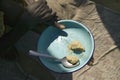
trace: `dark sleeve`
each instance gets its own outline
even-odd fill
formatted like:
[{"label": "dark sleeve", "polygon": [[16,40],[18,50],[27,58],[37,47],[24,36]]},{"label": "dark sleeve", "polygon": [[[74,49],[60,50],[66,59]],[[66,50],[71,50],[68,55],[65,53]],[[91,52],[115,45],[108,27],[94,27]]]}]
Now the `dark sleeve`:
[{"label": "dark sleeve", "polygon": [[23,13],[24,9],[24,8],[15,2],[11,0],[0,0],[0,10],[4,12],[4,18],[5,24],[7,24],[11,26],[15,25],[16,22],[20,15]]},{"label": "dark sleeve", "polygon": [[5,51],[6,51],[6,49],[15,44],[15,43],[28,29],[25,27],[24,27],[22,23],[17,24],[15,23],[18,23],[18,19],[20,18],[19,15],[20,17],[23,13],[24,11],[24,8],[20,6],[20,5],[16,3],[11,0],[12,1],[8,0],[0,0],[0,11],[4,12],[4,20],[5,24],[7,24],[11,26],[17,26],[15,27],[11,30],[11,31],[6,34],[3,35],[0,39],[0,54]]}]

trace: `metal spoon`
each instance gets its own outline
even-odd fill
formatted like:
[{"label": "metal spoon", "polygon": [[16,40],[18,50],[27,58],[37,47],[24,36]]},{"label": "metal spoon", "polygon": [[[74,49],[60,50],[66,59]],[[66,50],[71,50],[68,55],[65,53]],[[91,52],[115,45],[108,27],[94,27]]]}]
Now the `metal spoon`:
[{"label": "metal spoon", "polygon": [[63,59],[58,59],[52,56],[50,56],[46,54],[42,54],[38,52],[31,50],[29,50],[29,55],[37,56],[42,57],[43,57],[55,60],[56,61],[61,62],[64,67],[71,68],[79,65],[80,64],[79,60],[78,63],[74,64],[74,65],[68,62],[66,58],[67,57],[61,58]]}]

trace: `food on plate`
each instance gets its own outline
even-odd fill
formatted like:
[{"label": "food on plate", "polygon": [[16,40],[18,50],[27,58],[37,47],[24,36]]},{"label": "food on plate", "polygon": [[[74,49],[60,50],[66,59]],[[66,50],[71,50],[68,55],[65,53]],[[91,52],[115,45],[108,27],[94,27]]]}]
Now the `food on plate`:
[{"label": "food on plate", "polygon": [[77,56],[73,55],[67,55],[66,58],[68,62],[74,65],[78,62],[79,62],[79,60]]},{"label": "food on plate", "polygon": [[69,51],[70,50],[74,50],[85,51],[85,49],[81,43],[79,41],[75,40],[76,41],[72,41],[68,46]]}]

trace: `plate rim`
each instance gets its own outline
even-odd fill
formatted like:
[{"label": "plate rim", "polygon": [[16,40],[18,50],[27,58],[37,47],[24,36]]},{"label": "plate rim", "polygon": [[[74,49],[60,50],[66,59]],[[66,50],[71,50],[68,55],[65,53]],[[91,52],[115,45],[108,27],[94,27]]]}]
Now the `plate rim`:
[{"label": "plate rim", "polygon": [[[84,30],[87,30],[90,35],[92,44],[92,48],[94,49],[92,49],[89,57],[84,64],[85,65],[81,65],[83,66],[78,69],[73,71],[70,71],[66,72],[68,71],[61,72],[53,70],[44,65],[44,64],[41,60],[39,56],[39,59],[40,61],[45,68],[51,71],[64,74],[65,73],[72,73],[79,70],[85,66],[90,60],[94,54],[95,48],[95,42],[94,37],[92,33],[88,27],[81,23],[77,21],[73,20],[69,20],[65,19],[67,20],[61,20],[57,21],[58,23],[67,22],[72,22],[76,23],[80,25],[84,28],[86,29]],[[41,36],[44,32],[45,30],[49,28],[49,27],[45,29],[40,36],[38,42],[39,43]],[[38,46],[37,44],[37,52],[38,50],[39,44]]]}]

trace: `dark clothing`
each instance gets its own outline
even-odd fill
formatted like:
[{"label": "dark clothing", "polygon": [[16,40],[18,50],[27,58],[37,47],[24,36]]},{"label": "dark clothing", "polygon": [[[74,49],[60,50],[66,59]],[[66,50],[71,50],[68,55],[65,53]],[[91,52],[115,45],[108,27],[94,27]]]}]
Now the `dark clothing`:
[{"label": "dark clothing", "polygon": [[1,53],[5,51],[6,49],[7,48],[13,45],[27,30],[32,28],[33,27],[34,27],[41,23],[47,23],[45,22],[50,21],[46,24],[50,25],[54,25],[54,23],[57,19],[57,17],[55,13],[53,13],[51,9],[49,9],[45,0],[40,0],[36,2],[36,0],[25,0],[27,5],[28,6],[24,7],[15,2],[16,1],[10,0],[0,0],[0,12],[1,10],[4,14],[4,23],[14,28],[9,32],[8,33],[3,35],[0,39],[0,51]]}]

